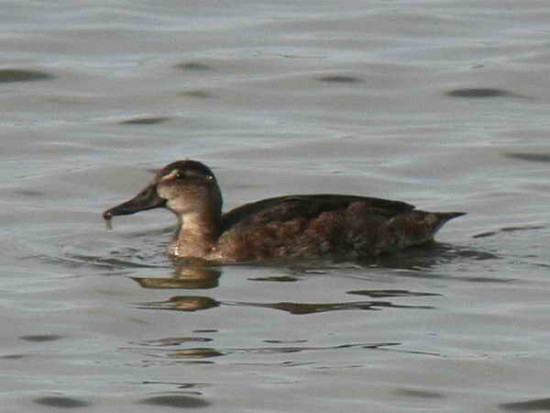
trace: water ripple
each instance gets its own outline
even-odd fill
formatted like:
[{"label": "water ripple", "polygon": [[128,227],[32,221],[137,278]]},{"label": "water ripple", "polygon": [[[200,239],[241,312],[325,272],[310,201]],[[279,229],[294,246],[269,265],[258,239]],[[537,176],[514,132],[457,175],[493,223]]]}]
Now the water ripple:
[{"label": "water ripple", "polygon": [[14,69],[2,69],[0,72],[0,83],[25,82],[30,82],[48,80],[55,78],[55,76],[49,73],[41,71],[36,70]]},{"label": "water ripple", "polygon": [[33,400],[36,403],[45,406],[57,408],[76,408],[87,407],[91,405],[91,403],[84,400],[73,398],[58,396],[52,396],[50,397],[41,397]]}]

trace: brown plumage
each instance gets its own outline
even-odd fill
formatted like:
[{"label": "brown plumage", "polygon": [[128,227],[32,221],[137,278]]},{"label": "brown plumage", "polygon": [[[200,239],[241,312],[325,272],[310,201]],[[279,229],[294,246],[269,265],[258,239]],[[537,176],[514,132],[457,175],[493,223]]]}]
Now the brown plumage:
[{"label": "brown plumage", "polygon": [[113,216],[132,214],[139,211],[160,207],[167,208],[176,214],[179,226],[168,253],[175,258],[198,258],[220,262],[262,261],[280,258],[299,258],[333,257],[356,259],[374,256],[429,242],[444,222],[464,214],[460,212],[434,213],[421,211],[404,202],[350,195],[292,195],[266,199],[244,205],[222,214],[222,195],[212,171],[202,163],[190,160],[172,162],[159,171],[152,182],[134,198],[104,212],[103,219],[110,220]]}]

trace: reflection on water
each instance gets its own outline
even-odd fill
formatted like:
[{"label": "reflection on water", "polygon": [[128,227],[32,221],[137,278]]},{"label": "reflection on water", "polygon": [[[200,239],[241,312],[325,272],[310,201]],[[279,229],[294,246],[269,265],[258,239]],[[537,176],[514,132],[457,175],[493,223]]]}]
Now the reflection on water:
[{"label": "reflection on water", "polygon": [[209,289],[217,287],[222,271],[214,267],[197,267],[193,266],[189,267],[179,264],[175,269],[174,274],[170,277],[163,278],[155,277],[130,277],[144,288],[159,289]]},{"label": "reflection on water", "polygon": [[[237,354],[264,355],[271,354],[275,355],[280,354],[303,353],[332,351],[360,349],[371,350],[385,350],[421,354],[418,352],[398,348],[403,343],[395,342],[387,342],[365,343],[342,344],[330,346],[321,346],[307,345],[307,340],[300,340],[304,345],[288,345],[288,343],[282,342],[277,346],[235,347],[213,348],[215,347],[193,347],[182,349],[178,348],[178,344],[174,345],[169,348],[159,348],[155,346],[148,348],[148,343],[140,343],[140,347],[131,350],[140,350],[147,349],[148,353],[154,352],[157,357],[161,357],[169,361],[173,360],[196,363],[200,359],[207,359],[228,356]],[[203,363],[213,363],[213,361],[200,360]],[[288,365],[288,361],[283,363]]]},{"label": "reflection on water", "polygon": [[[182,311],[194,311],[211,309],[223,305],[249,307],[268,308],[285,311],[291,314],[298,315],[312,314],[332,311],[351,310],[380,310],[384,308],[419,309],[425,310],[435,308],[432,306],[418,305],[403,305],[397,304],[387,301],[366,301],[335,303],[309,303],[287,302],[265,303],[243,302],[218,301],[209,297],[201,296],[175,296],[165,301],[159,302],[151,302],[140,305],[139,308],[148,309]],[[426,295],[438,295],[436,294],[423,294]]]},{"label": "reflection on water", "polygon": [[161,302],[152,302],[143,304],[138,308],[143,308],[161,310],[188,311],[194,311],[211,309],[220,306],[219,302],[209,297],[199,296],[173,296],[169,300]]},{"label": "reflection on water", "polygon": [[[332,311],[353,310],[379,310],[385,308],[425,309],[431,309],[435,307],[423,305],[406,305],[396,304],[392,302],[375,300],[371,301],[340,302],[332,303],[315,303],[283,302],[265,303],[234,301],[225,301],[217,300],[207,296],[174,296],[165,301],[144,303],[138,308],[147,309],[182,311],[195,311],[211,309],[222,305],[233,306],[268,308],[284,311],[296,315],[312,314]],[[130,277],[142,287],[148,289],[211,289],[217,287],[222,273],[220,268],[194,265],[188,266],[180,261],[172,277]],[[404,290],[354,290],[347,293],[354,295],[364,295],[375,298],[436,296],[440,294],[425,292],[415,292]],[[281,276],[251,278],[252,281],[297,281],[297,277]],[[302,267],[301,272],[308,273]]]},{"label": "reflection on water", "polygon": [[353,310],[379,310],[383,308],[427,309],[432,309],[435,307],[428,306],[400,305],[387,301],[361,301],[357,302],[329,303],[302,303],[290,302],[264,303],[233,303],[236,305],[269,308],[285,311],[291,314],[300,315],[320,313],[330,311]]}]

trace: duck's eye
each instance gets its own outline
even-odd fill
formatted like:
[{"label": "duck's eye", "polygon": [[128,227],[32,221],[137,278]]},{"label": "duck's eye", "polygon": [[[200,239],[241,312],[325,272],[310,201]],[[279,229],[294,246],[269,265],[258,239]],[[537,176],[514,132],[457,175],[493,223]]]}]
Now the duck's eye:
[{"label": "duck's eye", "polygon": [[214,180],[214,177],[211,175],[207,175],[206,178],[209,182],[210,181]]},{"label": "duck's eye", "polygon": [[178,170],[176,173],[176,178],[178,179],[182,179],[186,178],[187,175],[186,174],[184,171]]}]

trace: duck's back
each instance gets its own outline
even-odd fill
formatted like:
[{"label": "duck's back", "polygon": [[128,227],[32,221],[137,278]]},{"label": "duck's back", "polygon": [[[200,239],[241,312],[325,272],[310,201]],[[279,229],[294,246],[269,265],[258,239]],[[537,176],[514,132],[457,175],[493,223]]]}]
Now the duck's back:
[{"label": "duck's back", "polygon": [[237,261],[250,260],[261,260],[284,257],[348,256],[352,258],[375,255],[430,241],[435,233],[445,222],[462,213],[431,213],[415,210],[413,206],[404,202],[357,196],[339,195],[298,195],[272,198],[245,205],[230,211],[222,216],[221,234],[218,245],[221,254],[224,258]]}]

